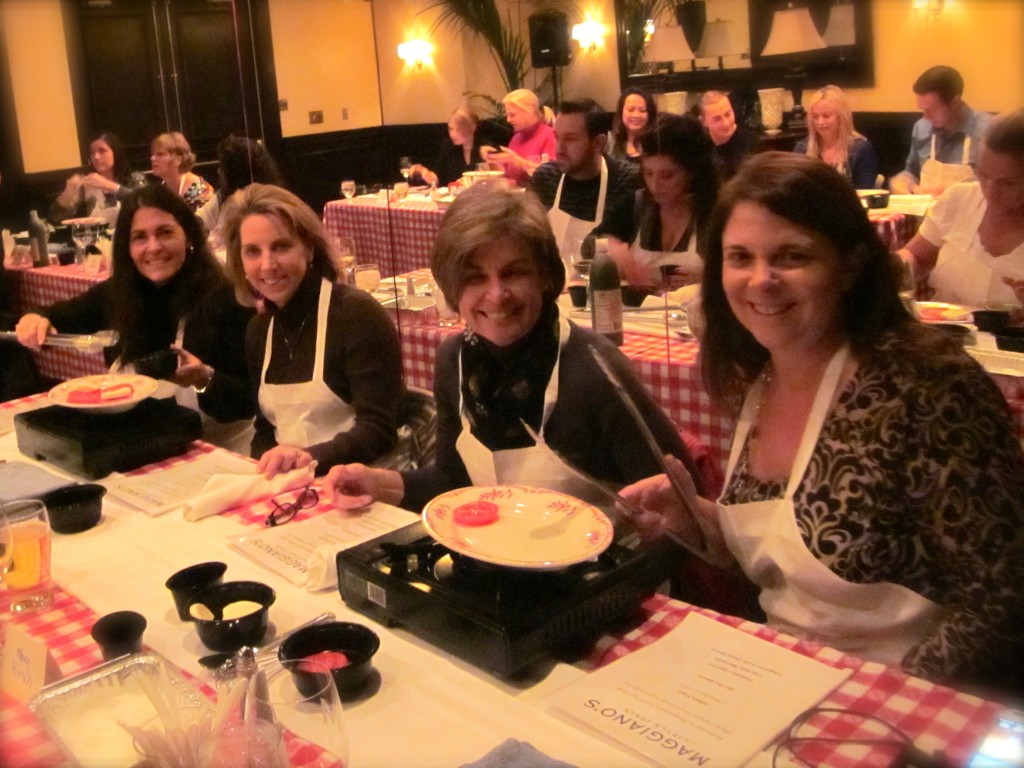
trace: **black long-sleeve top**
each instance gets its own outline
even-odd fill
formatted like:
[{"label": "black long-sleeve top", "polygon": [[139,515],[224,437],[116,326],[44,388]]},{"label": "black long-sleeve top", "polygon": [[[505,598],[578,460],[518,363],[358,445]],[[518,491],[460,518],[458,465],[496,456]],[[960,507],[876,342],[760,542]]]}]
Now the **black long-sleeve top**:
[{"label": "black long-sleeve top", "polygon": [[[676,428],[637,378],[631,362],[609,341],[589,330],[571,324],[571,334],[560,356],[558,398],[544,431],[545,442],[572,465],[599,479],[621,486],[662,472],[658,458],[649,450],[626,407],[591,355],[588,347],[594,346],[611,366],[630,393],[664,453],[671,453],[686,463],[699,489],[700,478]],[[404,474],[405,494],[400,506],[418,512],[432,498],[448,490],[472,485],[467,471],[454,445],[462,429],[460,417],[459,359],[464,339],[461,335],[446,340],[437,350],[434,389],[438,412],[436,463]],[[540,411],[525,419],[539,432],[541,416]]]},{"label": "black long-sleeve top", "polygon": [[[318,474],[337,464],[357,462],[371,463],[396,445],[399,408],[404,394],[400,345],[395,326],[377,301],[367,293],[348,286],[335,284],[332,289],[328,319],[324,366],[324,381],[334,394],[355,408],[355,424],[350,430],[339,432],[329,441],[304,447],[318,463]],[[305,383],[312,379],[317,336],[315,324],[321,277],[311,269],[287,304],[276,312],[270,362],[266,374],[267,382],[273,384]],[[271,314],[261,314],[253,318],[246,332],[245,353],[255,400],[260,386]],[[251,455],[256,458],[276,445],[275,428],[258,407]],[[299,330],[310,311],[313,322],[307,322],[304,333]],[[285,337],[293,344],[294,356],[290,355]]]},{"label": "black long-sleeve top", "polygon": [[[216,420],[224,422],[250,418],[256,412],[245,363],[244,348],[245,329],[254,311],[238,304],[230,287],[226,283],[210,292],[204,300],[206,304],[203,322],[186,320],[183,336],[183,348],[214,369],[214,374],[204,392],[198,394],[199,409]],[[110,281],[104,281],[81,295],[40,310],[59,333],[89,333],[114,328],[114,309],[118,300]],[[175,342],[179,321],[169,308],[177,287],[173,279],[163,286],[140,282],[143,298],[142,336],[135,340],[134,356],[137,357],[166,348]],[[112,363],[117,352],[107,349],[107,362]]]}]

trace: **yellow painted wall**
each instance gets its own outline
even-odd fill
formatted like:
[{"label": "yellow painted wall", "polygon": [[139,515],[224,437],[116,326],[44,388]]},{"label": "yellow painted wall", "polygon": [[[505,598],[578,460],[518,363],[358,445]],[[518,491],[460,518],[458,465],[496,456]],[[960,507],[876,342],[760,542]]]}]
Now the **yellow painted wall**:
[{"label": "yellow painted wall", "polygon": [[[269,0],[272,41],[279,98],[288,100],[288,110],[281,112],[282,134],[285,138],[381,125],[381,113],[375,54],[371,4],[361,0]],[[324,123],[311,124],[309,118],[310,111],[323,111]]]},{"label": "yellow painted wall", "polygon": [[17,125],[20,136],[25,173],[31,173],[80,165],[83,159],[79,153],[69,70],[65,49],[63,24],[59,0],[2,0],[0,12],[11,73]]},{"label": "yellow painted wall", "polygon": [[[386,0],[374,3],[374,16],[377,48],[379,55],[380,84],[384,107],[384,123],[391,125],[445,122],[452,109],[465,103],[466,69],[461,38],[444,25],[433,30],[439,10],[425,10],[427,4],[421,0]],[[420,67],[410,67],[397,56],[398,44],[412,40],[423,40],[431,43],[434,48],[431,60]]]}]

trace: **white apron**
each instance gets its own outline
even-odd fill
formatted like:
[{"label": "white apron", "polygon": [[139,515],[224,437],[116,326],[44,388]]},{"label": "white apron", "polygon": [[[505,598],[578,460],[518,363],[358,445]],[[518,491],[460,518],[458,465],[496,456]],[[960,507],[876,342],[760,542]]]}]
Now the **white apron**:
[{"label": "white apron", "polygon": [[931,137],[930,157],[921,165],[920,186],[927,189],[936,188],[943,190],[955,183],[974,179],[974,169],[969,165],[971,140],[970,136],[964,135],[961,163],[942,163],[935,158],[936,137],[934,132]]},{"label": "white apron", "polygon": [[595,210],[595,219],[592,221],[576,218],[561,210],[560,202],[565,176],[561,176],[553,204],[547,215],[550,224],[566,269],[566,275],[571,276],[574,270],[573,263],[574,251],[591,232],[602,222],[606,199],[609,173],[606,161],[602,156],[598,201]]},{"label": "white apron", "polygon": [[[227,422],[220,422],[210,417],[201,410],[198,400],[198,395],[193,387],[180,386],[169,380],[162,379],[157,382],[157,390],[153,393],[154,398],[163,399],[174,398],[177,404],[198,412],[201,418],[203,440],[210,443],[245,456],[249,456],[254,430],[252,418]],[[122,365],[119,358],[110,367],[111,372],[135,373],[134,364]],[[179,320],[174,345],[184,349],[184,320]]]},{"label": "white apron", "polygon": [[304,448],[331,440],[336,434],[349,430],[355,423],[355,409],[336,395],[324,381],[324,362],[331,292],[331,283],[321,280],[317,314],[314,368],[311,381],[291,384],[268,384],[265,379],[271,356],[274,319],[269,322],[258,396],[259,405],[263,414],[275,427],[275,439],[278,444],[296,446]]},{"label": "white apron", "polygon": [[[456,449],[474,486],[508,485],[513,484],[558,491],[594,503],[605,500],[596,497],[593,488],[580,479],[556,456],[540,444],[525,448],[491,451],[472,434],[462,399],[462,369],[460,356],[459,377],[461,432],[456,441]],[[541,426],[539,432],[542,443],[547,422],[558,398],[558,382],[561,353],[568,339],[570,328],[568,320],[559,316],[559,351],[545,392]]]},{"label": "white apron", "polygon": [[[887,582],[867,584],[850,583],[834,573],[808,550],[797,527],[793,496],[800,485],[842,375],[849,348],[843,346],[830,361],[818,389],[783,499],[718,506],[719,520],[728,547],[749,578],[761,588],[760,601],[770,625],[785,632],[819,642],[866,659],[897,667],[908,650],[934,631],[939,619],[940,606],[903,586]],[[747,395],[732,447],[726,478],[727,487],[749,433],[760,400],[762,387],[759,381]]]},{"label": "white apron", "polygon": [[[645,249],[641,246],[641,235],[639,230],[632,245],[632,250],[636,264],[645,268],[645,273],[649,281],[647,285],[663,286],[666,290],[671,291],[700,282],[703,274],[703,261],[696,249],[696,231],[691,232],[685,251],[656,251]],[[670,276],[665,277],[661,267],[670,265],[675,268]]]}]

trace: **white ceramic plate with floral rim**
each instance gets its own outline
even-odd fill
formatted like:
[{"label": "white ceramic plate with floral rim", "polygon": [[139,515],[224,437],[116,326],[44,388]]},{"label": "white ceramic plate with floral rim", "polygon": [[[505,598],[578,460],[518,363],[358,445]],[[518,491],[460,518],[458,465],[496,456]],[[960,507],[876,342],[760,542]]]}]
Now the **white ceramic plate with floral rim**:
[{"label": "white ceramic plate with floral rim", "polygon": [[55,386],[48,392],[51,402],[67,407],[112,413],[127,410],[139,402],[155,393],[159,383],[151,377],[135,374],[100,374],[71,379]]},{"label": "white ceramic plate with floral rim", "polygon": [[608,517],[597,508],[578,499],[559,492],[522,486],[487,486],[457,489],[438,496],[427,504],[422,515],[425,527],[436,540],[458,553],[491,564],[535,570],[555,570],[598,557],[613,541],[613,526]]}]

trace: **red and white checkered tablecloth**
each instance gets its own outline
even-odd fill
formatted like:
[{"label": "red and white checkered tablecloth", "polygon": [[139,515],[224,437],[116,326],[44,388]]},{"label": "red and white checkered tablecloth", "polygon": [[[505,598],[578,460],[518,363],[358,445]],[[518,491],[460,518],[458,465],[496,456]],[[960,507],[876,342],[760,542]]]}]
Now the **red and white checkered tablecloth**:
[{"label": "red and white checkered tablecloth", "polygon": [[[81,265],[68,265],[23,269],[9,269],[7,273],[10,281],[14,312],[19,315],[80,295],[109,276],[108,272],[88,273]],[[63,348],[45,347],[32,355],[40,373],[45,379],[61,380],[106,372],[107,368],[102,353],[89,353]]]},{"label": "red and white checkered tablecloth", "polygon": [[[851,710],[875,716],[906,734],[918,748],[928,753],[943,749],[951,765],[965,765],[995,720],[1001,705],[911,676],[876,663],[865,661],[830,648],[780,633],[766,626],[694,606],[657,594],[643,602],[643,622],[622,636],[603,636],[589,655],[578,666],[588,670],[602,667],[665,636],[691,612],[697,612],[723,623],[836,668],[852,669],[852,675],[821,702],[820,706]],[[891,747],[821,743],[801,747],[799,754],[812,764],[840,768],[888,768],[897,756]],[[840,739],[877,738],[883,733],[876,728],[846,719],[822,717],[813,721],[801,735]]]},{"label": "red and white checkered tablecloth", "polygon": [[382,277],[388,277],[429,266],[430,256],[444,213],[434,202],[425,200],[386,201],[381,198],[368,196],[344,200],[330,201],[325,205],[323,219],[328,234],[338,236],[346,235],[355,239],[357,259],[358,263],[376,263],[380,266]]}]

